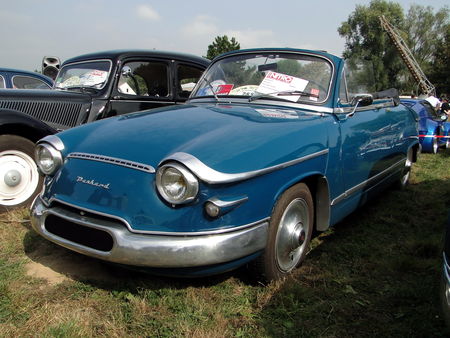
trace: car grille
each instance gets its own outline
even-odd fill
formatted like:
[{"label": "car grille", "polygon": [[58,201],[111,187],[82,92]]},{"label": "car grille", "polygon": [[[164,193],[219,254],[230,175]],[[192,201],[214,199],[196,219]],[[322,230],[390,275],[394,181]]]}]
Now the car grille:
[{"label": "car grille", "polygon": [[45,221],[45,227],[47,231],[57,236],[78,244],[101,251],[108,252],[113,248],[113,240],[110,234],[104,231],[78,224],[54,215],[49,215]]},{"label": "car grille", "polygon": [[5,100],[0,100],[0,108],[15,110],[25,113],[45,122],[58,129],[65,129],[79,125],[78,119],[82,110],[82,103],[64,102],[29,101]]},{"label": "car grille", "polygon": [[[125,225],[117,220],[87,212],[57,202],[51,208],[52,212],[45,218],[44,226],[47,232],[69,241],[100,251],[107,252],[112,250],[114,243],[113,238],[109,232],[96,228],[95,225],[100,225],[106,228],[111,227],[125,227]],[[93,227],[89,226],[91,223]]]}]

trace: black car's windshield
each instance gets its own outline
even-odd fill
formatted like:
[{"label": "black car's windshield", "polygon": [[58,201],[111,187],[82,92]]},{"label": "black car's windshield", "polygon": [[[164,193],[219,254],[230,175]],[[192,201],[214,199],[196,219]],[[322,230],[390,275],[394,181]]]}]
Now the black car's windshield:
[{"label": "black car's windshield", "polygon": [[111,68],[111,62],[106,60],[101,60],[99,61],[95,61],[81,62],[65,65],[59,72],[55,81],[55,88],[67,90],[79,90],[85,88],[89,88],[100,89],[104,87],[107,81]]},{"label": "black car's windshield", "polygon": [[332,74],[332,66],[329,61],[324,58],[307,54],[295,53],[271,53],[251,53],[231,56],[215,62],[207,72],[191,96],[191,99],[206,96],[234,96],[247,97],[249,101],[254,101],[262,98],[298,102],[319,103],[325,101],[328,96]]}]

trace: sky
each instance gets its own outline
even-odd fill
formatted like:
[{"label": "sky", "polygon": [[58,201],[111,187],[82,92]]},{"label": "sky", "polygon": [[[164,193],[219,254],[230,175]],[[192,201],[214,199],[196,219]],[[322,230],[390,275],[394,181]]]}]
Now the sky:
[{"label": "sky", "polygon": [[[358,5],[368,5],[371,0],[326,0],[318,1],[290,0],[263,0],[253,1],[237,0],[215,1],[193,0],[189,1],[171,0],[59,0],[0,0],[0,67],[14,68],[34,71],[41,70],[43,56],[57,56],[62,62],[68,58],[87,53],[115,49],[151,49],[183,52],[200,56],[206,56],[208,46],[218,36],[226,35],[230,38],[235,37],[242,49],[258,47],[288,47],[325,50],[340,56],[345,48],[345,40],[338,35],[337,28],[348,18]],[[423,5],[430,6],[437,10],[449,4],[449,0],[427,0]],[[397,0],[406,13],[410,6],[420,1]]]}]

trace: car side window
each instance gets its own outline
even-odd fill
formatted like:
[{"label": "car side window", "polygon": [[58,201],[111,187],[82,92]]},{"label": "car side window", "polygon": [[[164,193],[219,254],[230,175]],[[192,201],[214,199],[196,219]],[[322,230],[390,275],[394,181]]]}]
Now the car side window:
[{"label": "car side window", "polygon": [[340,102],[344,104],[349,104],[355,96],[360,94],[369,93],[370,91],[369,87],[371,82],[371,75],[364,71],[366,68],[362,67],[358,64],[350,65],[347,61],[346,63],[341,77],[340,84],[339,94]]},{"label": "car side window", "polygon": [[6,87],[5,82],[5,81],[4,77],[0,75],[0,89],[2,89]]},{"label": "car side window", "polygon": [[177,86],[176,88],[178,97],[187,99],[200,78],[202,74],[203,70],[189,65],[179,64],[177,67]]},{"label": "car side window", "polygon": [[12,78],[12,82],[13,88],[22,89],[49,89],[50,87],[48,84],[43,81],[39,79],[28,76],[17,75]]},{"label": "car side window", "polygon": [[121,71],[117,87],[118,92],[127,95],[159,97],[167,97],[169,94],[169,79],[168,66],[165,62],[151,61],[134,61],[125,63],[121,70]]}]

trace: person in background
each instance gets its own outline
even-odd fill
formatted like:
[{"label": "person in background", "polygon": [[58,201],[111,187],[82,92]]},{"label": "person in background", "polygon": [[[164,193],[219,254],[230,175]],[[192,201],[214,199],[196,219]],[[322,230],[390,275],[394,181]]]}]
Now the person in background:
[{"label": "person in background", "polygon": [[447,122],[448,120],[450,123],[450,105],[446,96],[444,96],[443,98],[442,96],[442,101],[440,109],[442,114],[446,114],[447,118]]},{"label": "person in background", "polygon": [[437,112],[440,108],[440,103],[439,99],[432,95],[431,95],[426,98],[426,99],[432,106]]}]

